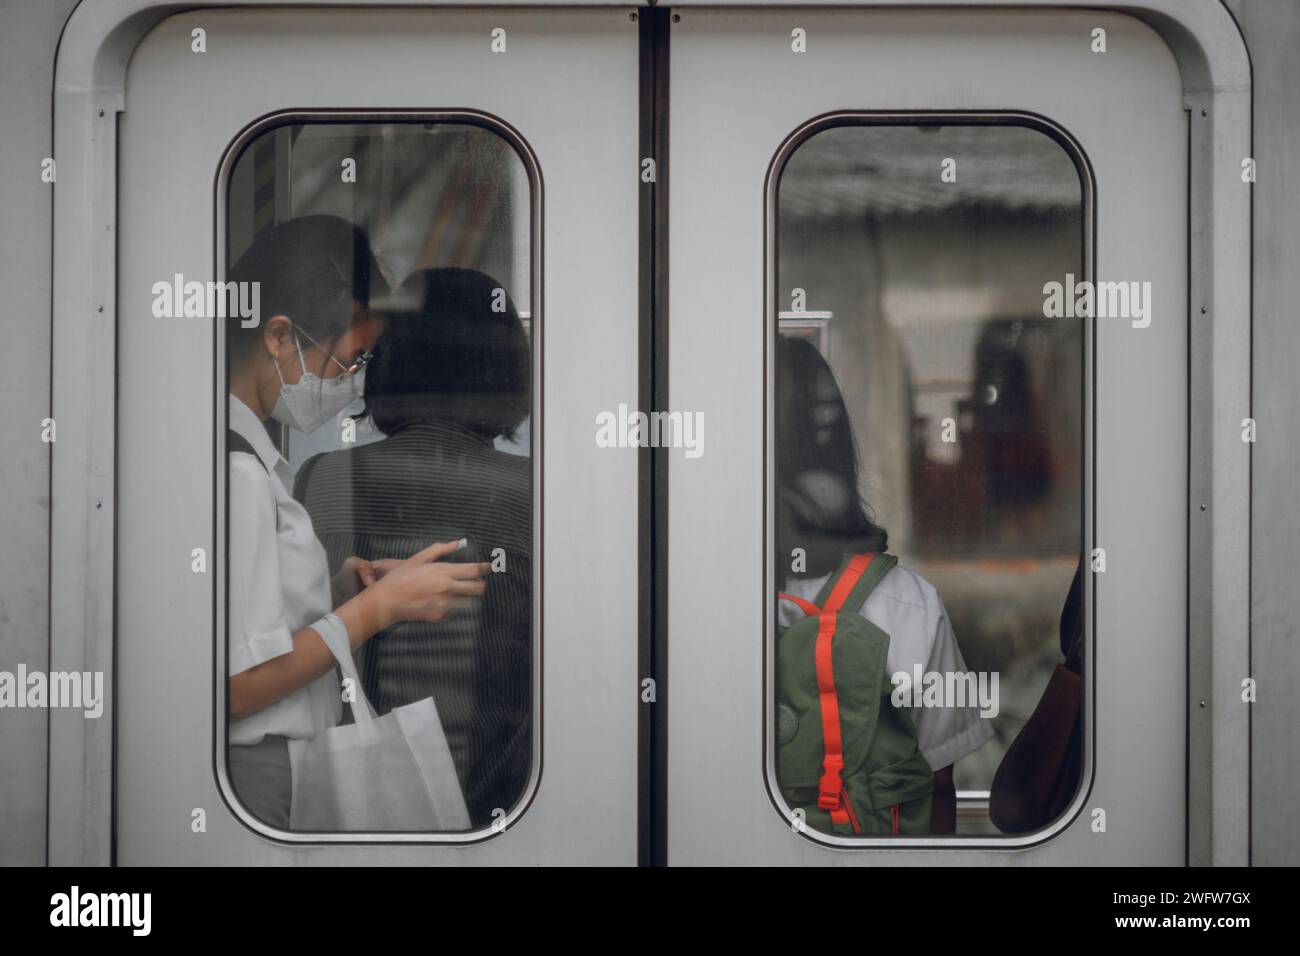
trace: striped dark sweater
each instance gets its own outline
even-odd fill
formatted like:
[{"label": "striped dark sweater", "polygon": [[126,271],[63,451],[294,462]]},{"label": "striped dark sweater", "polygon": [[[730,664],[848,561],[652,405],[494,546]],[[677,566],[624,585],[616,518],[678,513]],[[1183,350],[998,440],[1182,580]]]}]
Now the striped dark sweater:
[{"label": "striped dark sweater", "polygon": [[355,654],[365,692],[379,714],[431,695],[435,699],[475,828],[491,824],[493,809],[508,810],[522,795],[531,765],[531,597],[531,460],[497,451],[491,443],[458,426],[441,422],[416,422],[376,443],[314,457],[300,469],[294,493],[307,509],[334,573],[350,554],[368,559],[405,558],[434,542],[469,537],[471,547],[454,560],[489,561],[495,548],[504,550],[507,571],[489,575],[485,596],[441,623],[406,622],[379,632]]}]

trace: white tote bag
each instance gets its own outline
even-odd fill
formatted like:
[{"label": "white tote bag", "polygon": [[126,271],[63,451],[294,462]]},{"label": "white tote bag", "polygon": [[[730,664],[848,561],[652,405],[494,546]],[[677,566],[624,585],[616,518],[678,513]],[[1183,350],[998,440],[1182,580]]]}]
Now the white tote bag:
[{"label": "white tote bag", "polygon": [[448,743],[432,696],[398,708],[376,718],[358,678],[345,628],[337,618],[327,618],[321,636],[356,691],[352,707],[355,723],[318,729],[313,739],[289,739],[292,785],[290,828],[296,831],[460,831],[470,829],[470,820]]}]

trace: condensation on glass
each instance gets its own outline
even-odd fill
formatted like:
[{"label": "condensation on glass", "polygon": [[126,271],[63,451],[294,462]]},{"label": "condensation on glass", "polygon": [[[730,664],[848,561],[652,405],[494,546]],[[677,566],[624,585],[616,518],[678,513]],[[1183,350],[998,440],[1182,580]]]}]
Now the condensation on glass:
[{"label": "condensation on glass", "polygon": [[[921,751],[952,757],[958,801],[956,834],[996,834],[987,811],[988,790],[1004,753],[1029,717],[1062,655],[1062,612],[1084,548],[1085,327],[1080,319],[1044,317],[1044,285],[1086,275],[1088,182],[1075,157],[1049,130],[1015,120],[897,117],[834,120],[796,144],[774,176],[774,297],[778,335],[773,351],[771,450],[775,483],[775,586],[810,597],[841,553],[871,542],[870,526],[882,528],[902,568],[933,587],[935,605],[915,578],[899,578],[877,616],[905,631],[941,606],[967,672],[998,677],[996,716],[976,716],[978,746],[945,746],[955,727],[913,706]],[[924,673],[952,665],[933,651],[934,635],[891,634],[890,665],[910,657]],[[778,605],[778,630],[803,614],[783,600]],[[858,473],[832,447],[848,440]],[[773,714],[773,747],[789,732]],[[849,428],[837,430],[840,395]],[[857,530],[836,540],[837,523]],[[819,567],[797,568],[800,556]],[[814,351],[829,367],[822,375]]]},{"label": "condensation on glass", "polygon": [[[307,434],[271,418],[262,426],[292,473],[291,493],[307,514],[333,577],[352,556],[372,561],[408,557],[436,542],[467,540],[469,546],[446,560],[492,562],[486,594],[442,622],[401,622],[383,629],[353,653],[363,690],[378,717],[428,697],[434,700],[471,825],[442,839],[474,839],[500,830],[522,811],[538,773],[537,638],[534,539],[536,469],[533,454],[536,356],[533,314],[537,178],[522,144],[487,118],[282,119],[243,141],[224,178],[224,258],[228,271],[265,231],[309,217],[331,216],[360,228],[377,265],[361,309],[377,324],[365,344],[326,360],[364,369],[355,400]],[[341,695],[340,726],[355,722],[339,668],[322,678]],[[288,623],[290,631],[311,625],[314,611]],[[238,363],[227,333],[227,372]],[[227,621],[236,622],[240,609],[229,607]],[[345,261],[337,268],[355,279]]]}]

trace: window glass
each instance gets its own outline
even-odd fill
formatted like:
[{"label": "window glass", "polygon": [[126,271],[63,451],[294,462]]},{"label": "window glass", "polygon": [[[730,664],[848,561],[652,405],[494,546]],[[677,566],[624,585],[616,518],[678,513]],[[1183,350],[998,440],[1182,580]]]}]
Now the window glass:
[{"label": "window glass", "polygon": [[[300,831],[472,831],[505,823],[527,790],[535,764],[533,545],[533,178],[515,145],[486,123],[414,120],[397,122],[311,121],[266,128],[245,143],[225,177],[226,280],[258,285],[258,316],[227,323],[229,489],[228,502],[229,779],[246,810],[270,825]],[[464,543],[435,562],[423,559],[417,580],[407,559],[447,541]],[[348,642],[350,661],[322,655],[325,644]]]},{"label": "window glass", "polygon": [[[878,713],[867,701],[850,701],[841,719],[847,748],[873,720],[892,750],[846,753],[845,778],[867,820],[832,824],[816,805],[823,793],[822,724],[814,664],[816,625],[793,626],[810,612],[790,599],[778,600],[775,733],[777,780],[792,808],[811,802],[808,825],[844,834],[884,835],[947,832],[946,812],[917,804],[927,775],[950,767],[961,799],[955,812],[957,833],[993,832],[985,799],[1002,758],[1040,699],[1072,631],[1074,612],[1063,613],[1083,548],[1084,443],[1084,326],[1078,318],[1045,318],[1044,284],[1085,276],[1084,190],[1075,161],[1055,137],[1027,125],[934,121],[830,125],[795,147],[777,181],[775,405],[772,432],[776,488],[776,583],[779,590],[814,603],[847,554],[887,550],[899,563],[875,584],[859,615],[888,635],[885,693],[898,692]],[[874,658],[849,654],[875,637],[846,638],[845,659],[875,674]],[[856,673],[838,677],[849,696],[870,685]]]}]

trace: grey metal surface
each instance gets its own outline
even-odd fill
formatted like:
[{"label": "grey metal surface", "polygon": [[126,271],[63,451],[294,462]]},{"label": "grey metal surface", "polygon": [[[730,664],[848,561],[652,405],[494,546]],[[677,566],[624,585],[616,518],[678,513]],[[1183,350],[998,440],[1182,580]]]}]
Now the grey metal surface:
[{"label": "grey metal surface", "polygon": [[[115,498],[115,370],[101,357],[115,354],[117,114],[123,106],[127,61],[147,30],[172,13],[194,6],[165,0],[98,0],[80,3],[66,24],[55,67],[55,152],[75,172],[55,195],[51,381],[55,416],[63,415],[72,442],[54,446],[51,462],[50,592],[61,596],[50,606],[49,663],[50,669],[102,672],[106,686],[113,686],[113,617]],[[100,720],[85,721],[64,710],[49,717],[49,860],[59,863],[107,864],[112,861],[113,701],[109,699]],[[430,6],[413,0],[238,0],[223,7],[386,6]],[[635,97],[622,116],[635,123]],[[634,87],[636,60],[625,64]]]},{"label": "grey metal surface", "polygon": [[[120,143],[121,168],[117,580],[118,729],[117,848],[119,862],[367,862],[441,864],[635,862],[636,720],[636,485],[635,452],[597,448],[593,440],[596,412],[636,399],[636,26],[622,10],[373,12],[220,10],[178,15],[159,24],[137,48],[130,64]],[[533,308],[542,345],[544,549],[542,768],[537,798],[507,832],[472,847],[278,846],[252,834],[227,811],[213,778],[212,583],[188,568],[189,548],[213,545],[212,426],[215,394],[212,327],[205,321],[152,319],[149,314],[151,282],[174,272],[206,277],[212,271],[213,177],[228,143],[251,120],[279,108],[405,106],[420,100],[481,110],[511,123],[536,153],[545,182],[543,312]],[[193,806],[207,809],[208,833],[192,838],[187,822]],[[510,52],[496,57],[487,49],[490,29],[506,28]],[[188,50],[193,26],[206,28],[210,53],[200,58]],[[159,556],[137,572],[129,571],[134,554]],[[182,123],[190,130],[179,142],[168,137]],[[585,81],[590,69],[607,78],[596,86]],[[306,29],[311,40],[289,42]]]},{"label": "grey metal surface", "polygon": [[[672,458],[670,593],[671,670],[669,859],[671,863],[986,864],[1182,862],[1184,855],[1184,680],[1186,521],[1186,248],[1162,239],[1187,231],[1183,91],[1175,57],[1151,28],[1129,17],[1094,12],[684,11],[673,29],[673,143],[712,140],[709,151],[674,155],[671,230],[672,408],[703,411],[710,423],[710,451],[699,461]],[[929,850],[840,850],[814,845],[779,816],[765,792],[761,746],[763,672],[758,645],[775,588],[763,586],[761,529],[764,435],[753,409],[764,398],[762,185],[769,160],[787,134],[812,117],[837,110],[1024,110],[1060,123],[1080,143],[1097,173],[1099,279],[1148,279],[1159,292],[1158,315],[1147,330],[1107,321],[1096,322],[1096,542],[1110,552],[1110,571],[1096,578],[1096,775],[1082,815],[1049,843],[1017,850],[955,849],[938,839]],[[727,781],[728,814],[703,817],[690,811],[691,796],[720,782]],[[1089,30],[1104,24],[1111,43],[1103,71],[1088,51]],[[801,62],[788,51],[793,26],[807,29],[810,53]],[[1091,809],[1107,810],[1107,833],[1091,833]],[[721,541],[731,558],[722,565],[709,560]]]},{"label": "grey metal surface", "polygon": [[1300,683],[1300,589],[1295,585],[1300,561],[1300,414],[1300,341],[1296,321],[1296,304],[1300,296],[1300,176],[1295,159],[1300,156],[1300,66],[1300,6],[1290,0],[1228,0],[1249,46],[1254,72],[1254,156],[1258,165],[1258,180],[1252,187],[1254,210],[1253,247],[1254,298],[1252,412],[1262,429],[1252,457],[1252,651],[1251,672],[1259,684],[1258,702],[1251,707],[1251,862],[1255,865],[1295,865],[1300,859],[1300,733],[1300,696],[1293,691]]},{"label": "grey metal surface", "polygon": [[[1188,246],[1192,281],[1190,410],[1186,574],[1198,586],[1189,593],[1187,612],[1188,679],[1187,684],[1187,862],[1193,865],[1244,865],[1249,859],[1252,757],[1250,706],[1242,698],[1242,682],[1251,672],[1251,449],[1241,438],[1241,422],[1251,405],[1251,193],[1240,184],[1240,161],[1251,153],[1251,64],[1241,32],[1220,0],[1128,0],[1107,6],[1136,17],[1156,29],[1177,60],[1189,115],[1188,146],[1193,185],[1187,197],[1192,226]],[[1293,633],[1291,606],[1269,613],[1280,634]],[[1024,0],[1017,7],[1089,7],[1088,1]],[[789,6],[851,7],[852,0],[790,0]],[[1286,29],[1286,22],[1263,12],[1254,30]],[[1279,713],[1274,734],[1287,735],[1295,725],[1286,711]],[[1289,641],[1279,638],[1266,654],[1269,661],[1289,649]],[[1287,249],[1287,240],[1279,229],[1270,228],[1268,241]],[[877,0],[878,7],[921,6],[904,0]],[[1295,778],[1292,772],[1269,773],[1268,783]],[[982,0],[958,0],[948,6],[978,8]],[[718,0],[717,7],[744,6],[746,0]],[[709,1],[685,0],[677,5],[684,10]]]},{"label": "grey metal surface", "polygon": [[1199,57],[1186,47],[1187,38],[1170,43],[1179,52],[1188,109],[1190,325],[1188,558],[1187,785],[1188,840],[1186,861],[1191,865],[1245,865],[1249,857],[1250,712],[1240,686],[1250,670],[1249,538],[1251,445],[1242,441],[1242,424],[1250,409],[1250,338],[1252,313],[1250,275],[1250,193],[1241,176],[1241,161],[1251,154],[1249,66],[1239,32],[1222,6],[1200,6],[1220,18],[1216,40],[1230,44],[1236,66],[1225,70],[1205,49]]},{"label": "grey metal surface", "polygon": [[[142,0],[106,0],[81,5],[60,48],[56,118],[61,119],[60,171],[62,267],[68,289],[54,297],[63,317],[55,326],[57,390],[81,438],[104,423],[113,389],[93,372],[96,355],[112,354],[112,336],[87,319],[95,297],[77,285],[114,243],[89,225],[112,228],[111,205],[85,203],[114,161],[112,132],[97,133],[97,108],[116,109],[127,55],[149,24],[183,5]],[[1254,531],[1254,624],[1265,629],[1255,643],[1254,673],[1286,688],[1297,670],[1294,506],[1294,336],[1289,333],[1286,305],[1292,300],[1295,212],[1281,198],[1257,205],[1256,293],[1270,301],[1255,359],[1255,404],[1258,417],[1288,431],[1288,441],[1256,449]],[[112,612],[103,599],[112,582],[112,501],[100,495],[112,486],[112,424],[82,451],[55,449],[55,602],[51,624],[56,660],[69,669],[107,663]],[[1226,701],[1235,697],[1250,654],[1244,573],[1243,480],[1248,464],[1229,452],[1238,432],[1225,426],[1208,437],[1223,453],[1191,462],[1211,496],[1215,525],[1206,538],[1216,546],[1192,557],[1189,576],[1211,583],[1212,613],[1193,618],[1201,648],[1223,643],[1213,664],[1223,679],[1213,686]],[[108,862],[107,709],[101,722],[52,720],[51,857],[60,862]],[[1190,704],[1190,760],[1220,783],[1207,801],[1192,793],[1192,862],[1239,861],[1245,822],[1244,785],[1250,766],[1240,713]],[[1248,104],[1250,74],[1240,39],[1214,0],[1147,0],[1115,4],[1157,27],[1178,57],[1186,91]],[[1215,183],[1190,195],[1194,211],[1219,203],[1215,231],[1200,235],[1213,244],[1219,301],[1211,313],[1226,331],[1215,341],[1205,322],[1192,333],[1210,344],[1215,387],[1208,406],[1239,422],[1246,377],[1234,369],[1233,336],[1242,336],[1246,322],[1239,310],[1247,275],[1222,260],[1244,255],[1247,218],[1225,192],[1232,177],[1218,169]],[[1274,105],[1256,116],[1277,120],[1257,141],[1260,156],[1274,156],[1268,196],[1290,197],[1296,192],[1284,162],[1297,145],[1294,111],[1286,112],[1294,82],[1294,9],[1286,0],[1228,0],[1251,40],[1256,69]],[[1254,711],[1256,861],[1296,857],[1294,804],[1296,703],[1282,693]],[[19,4],[7,4],[4,36],[5,70],[24,61],[9,55],[9,42],[32,62],[48,62],[49,29],[42,18],[72,5],[63,3],[23,4],[17,22],[8,16]],[[6,456],[4,466],[22,469],[7,501],[41,501],[41,459],[20,452]],[[1241,106],[1212,114],[1212,124],[1192,134],[1223,136],[1228,160],[1246,118]],[[27,238],[42,231],[38,208],[33,217],[6,216],[3,235]],[[35,617],[18,621],[39,635],[44,594],[39,580],[20,598]],[[48,103],[48,91],[5,84],[4,94],[31,104]],[[20,508],[5,511],[4,530],[16,513],[24,542],[41,549]],[[0,738],[4,759],[31,737],[29,727]],[[26,776],[17,786],[20,814],[40,781]],[[39,358],[16,378],[41,377]],[[40,269],[23,267],[31,287],[39,286]],[[41,652],[41,640],[19,638],[25,648]],[[3,146],[5,162],[26,143]],[[1189,525],[1198,523],[1197,502],[1190,502]],[[11,845],[31,853],[30,835]],[[42,297],[19,285],[36,309]],[[88,411],[99,416],[97,423],[75,421]],[[65,184],[64,158],[76,174]],[[1040,0],[1040,6],[1065,6],[1060,0]],[[814,0],[817,6],[836,6],[836,0]],[[1212,834],[1212,820],[1228,821]]]},{"label": "grey metal surface", "polygon": [[[48,668],[49,446],[42,441],[41,421],[50,415],[50,227],[55,186],[41,181],[43,159],[54,156],[50,106],[54,55],[63,23],[77,0],[36,4],[22,0],[0,0],[0,111],[8,133],[0,139],[0,288],[5,290],[5,331],[12,360],[0,380],[0,407],[4,408],[0,461],[0,543],[0,669],[13,673],[22,664],[35,671]],[[34,865],[46,862],[47,711],[40,709],[0,711],[0,861],[0,865]]]}]

